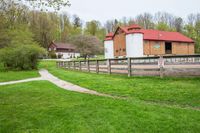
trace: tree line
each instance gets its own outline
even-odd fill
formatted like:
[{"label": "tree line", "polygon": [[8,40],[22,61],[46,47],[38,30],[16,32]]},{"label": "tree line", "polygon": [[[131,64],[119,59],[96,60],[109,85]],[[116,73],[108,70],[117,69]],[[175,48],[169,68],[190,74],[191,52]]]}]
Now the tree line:
[{"label": "tree line", "polygon": [[105,23],[104,27],[105,27],[107,32],[111,32],[115,31],[118,26],[127,26],[133,24],[137,24],[141,26],[142,28],[147,29],[154,29],[166,31],[174,31],[179,32],[191,38],[195,41],[196,46],[195,47],[195,51],[196,53],[200,53],[200,13],[194,14],[189,14],[186,19],[184,19],[182,18],[166,12],[158,12],[153,15],[149,13],[146,13],[140,14],[133,18],[129,18],[123,17],[123,18],[119,20],[115,19],[113,20],[109,20]]},{"label": "tree line", "polygon": [[[167,31],[175,31],[180,32],[195,40],[196,44],[196,52],[200,53],[200,13],[194,14],[189,14],[186,19],[182,18],[166,12],[158,12],[154,15],[147,13],[140,14],[132,18],[123,17],[122,19],[118,20],[119,19],[109,20],[104,23],[99,22],[101,21],[95,20],[89,21],[85,23],[83,21],[79,16],[75,15],[70,16],[67,12],[60,13],[56,12],[58,11],[62,4],[70,5],[67,3],[61,3],[62,0],[58,0],[57,3],[59,5],[54,4],[46,5],[47,6],[52,6],[56,7],[55,11],[51,11],[51,12],[44,10],[48,8],[41,6],[42,4],[38,4],[30,3],[35,7],[31,9],[27,5],[21,4],[14,4],[12,0],[7,1],[8,4],[0,4],[0,13],[1,17],[0,26],[1,32],[3,28],[7,30],[3,30],[9,32],[8,28],[17,32],[21,26],[27,27],[32,35],[34,40],[39,43],[42,47],[47,48],[50,42],[53,40],[61,42],[67,42],[71,36],[80,35],[88,35],[95,36],[103,42],[105,35],[109,32],[114,32],[118,26],[125,26],[133,24],[137,24],[146,29],[155,29]],[[4,34],[0,39],[1,42],[0,47],[6,43],[8,37]],[[35,9],[36,6],[41,10]],[[44,4],[47,0],[43,0]],[[44,8],[40,9],[40,6]],[[0,1],[6,1],[2,0]]]},{"label": "tree line", "polygon": [[[36,45],[42,48],[47,49],[51,41],[64,42],[72,42],[78,46],[80,51],[83,51],[82,55],[86,56],[90,54],[103,53],[103,41],[106,34],[110,32],[114,32],[118,26],[127,26],[133,24],[137,24],[146,29],[155,29],[167,31],[175,31],[180,32],[193,39],[196,43],[195,48],[196,53],[200,53],[200,13],[194,14],[189,14],[186,19],[182,18],[166,12],[158,12],[153,15],[149,13],[143,13],[131,18],[124,17],[121,19],[117,19],[109,20],[104,23],[99,22],[101,21],[95,20],[84,22],[78,15],[70,15],[66,12],[59,13],[58,11],[64,6],[70,6],[69,1],[57,0],[51,2],[48,0],[40,0],[39,2],[34,0],[0,0],[0,48],[11,47],[25,44]],[[93,42],[97,43],[99,45],[93,45]],[[84,44],[80,42],[85,41]]]}]

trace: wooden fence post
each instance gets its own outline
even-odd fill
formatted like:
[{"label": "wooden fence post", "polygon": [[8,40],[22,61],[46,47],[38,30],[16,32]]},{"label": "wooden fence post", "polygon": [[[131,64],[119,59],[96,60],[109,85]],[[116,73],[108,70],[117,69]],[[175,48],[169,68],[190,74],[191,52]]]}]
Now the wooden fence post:
[{"label": "wooden fence post", "polygon": [[67,61],[67,68],[70,69],[69,65],[69,61]]},{"label": "wooden fence post", "polygon": [[64,63],[64,68],[66,69],[67,66],[65,60]]},{"label": "wooden fence post", "polygon": [[132,70],[131,63],[131,58],[127,58],[128,71],[128,77],[131,77],[132,74],[130,73],[132,73],[131,68]]},{"label": "wooden fence post", "polygon": [[158,58],[158,63],[160,70],[160,78],[163,78],[164,76],[164,60],[162,56],[160,56],[159,60]]},{"label": "wooden fence post", "polygon": [[66,67],[65,66],[65,62],[63,60],[62,64],[62,68]]},{"label": "wooden fence post", "polygon": [[108,74],[111,74],[111,63],[110,59],[107,59],[107,64]]},{"label": "wooden fence post", "polygon": [[73,68],[75,71],[75,61],[73,61]]},{"label": "wooden fence post", "polygon": [[56,66],[59,67],[59,62],[56,62]]},{"label": "wooden fence post", "polygon": [[62,62],[63,61],[59,62],[59,67],[63,68],[62,67]]},{"label": "wooden fence post", "polygon": [[69,61],[69,63],[68,68],[71,69],[71,61]]},{"label": "wooden fence post", "polygon": [[99,62],[100,61],[96,60],[96,73],[99,73]]},{"label": "wooden fence post", "polygon": [[87,61],[87,67],[89,73],[90,71],[90,64],[88,59]]},{"label": "wooden fence post", "polygon": [[79,61],[79,69],[81,72],[81,61]]}]

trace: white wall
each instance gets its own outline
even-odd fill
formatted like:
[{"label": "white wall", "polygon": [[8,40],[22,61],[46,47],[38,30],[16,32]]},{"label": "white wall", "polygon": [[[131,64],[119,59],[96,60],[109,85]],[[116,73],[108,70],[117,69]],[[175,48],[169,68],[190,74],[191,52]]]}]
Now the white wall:
[{"label": "white wall", "polygon": [[66,52],[56,52],[57,57],[59,54],[62,55],[62,59],[68,59],[72,57],[72,58],[76,57],[75,58],[80,56],[80,53]]},{"label": "white wall", "polygon": [[106,59],[110,59],[114,58],[114,51],[113,40],[107,40],[109,41],[104,41],[104,51],[105,57]]},{"label": "white wall", "polygon": [[130,34],[126,35],[126,53],[127,55],[125,56],[130,57],[140,57],[144,56],[143,51],[143,34],[139,33],[132,33],[134,34]]}]

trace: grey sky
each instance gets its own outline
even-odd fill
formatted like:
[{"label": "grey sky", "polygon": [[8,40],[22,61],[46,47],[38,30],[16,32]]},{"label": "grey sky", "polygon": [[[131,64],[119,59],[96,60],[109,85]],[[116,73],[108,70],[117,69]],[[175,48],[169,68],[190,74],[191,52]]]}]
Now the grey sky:
[{"label": "grey sky", "polygon": [[64,10],[71,14],[76,14],[81,17],[84,21],[93,20],[93,19],[98,20],[102,22],[105,22],[106,20],[113,19],[115,18],[120,19],[124,16],[129,17],[134,17],[137,15],[141,13],[148,12],[153,14],[159,11],[163,11],[171,13],[177,16],[180,16],[184,18],[189,14],[191,13],[195,13],[199,12],[200,14],[200,0],[70,0],[70,3],[73,5]]}]

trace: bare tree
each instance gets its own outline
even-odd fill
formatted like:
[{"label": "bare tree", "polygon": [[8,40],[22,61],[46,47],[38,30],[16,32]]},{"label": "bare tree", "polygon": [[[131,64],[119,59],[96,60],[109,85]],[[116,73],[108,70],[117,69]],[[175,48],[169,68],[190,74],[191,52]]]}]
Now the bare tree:
[{"label": "bare tree", "polygon": [[155,14],[154,19],[157,24],[159,23],[163,23],[167,24],[170,28],[173,28],[175,17],[173,15],[166,12],[159,12]]},{"label": "bare tree", "polygon": [[183,26],[183,19],[181,17],[177,17],[179,18],[176,18],[174,22],[174,26],[176,30],[176,31],[181,32],[182,32]]},{"label": "bare tree", "polygon": [[113,30],[113,26],[112,21],[108,20],[108,22],[107,20],[104,26],[109,34],[109,32],[113,32],[112,28]]},{"label": "bare tree", "polygon": [[129,18],[128,23],[129,25],[136,24],[136,22],[134,18]]},{"label": "bare tree", "polygon": [[136,23],[143,27],[143,28],[148,29],[152,29],[154,27],[153,20],[153,16],[149,13],[143,13],[145,14],[141,14],[136,17]]},{"label": "bare tree", "polygon": [[187,17],[187,23],[193,26],[194,24],[195,26],[195,23],[196,19],[195,14],[189,14]]}]

